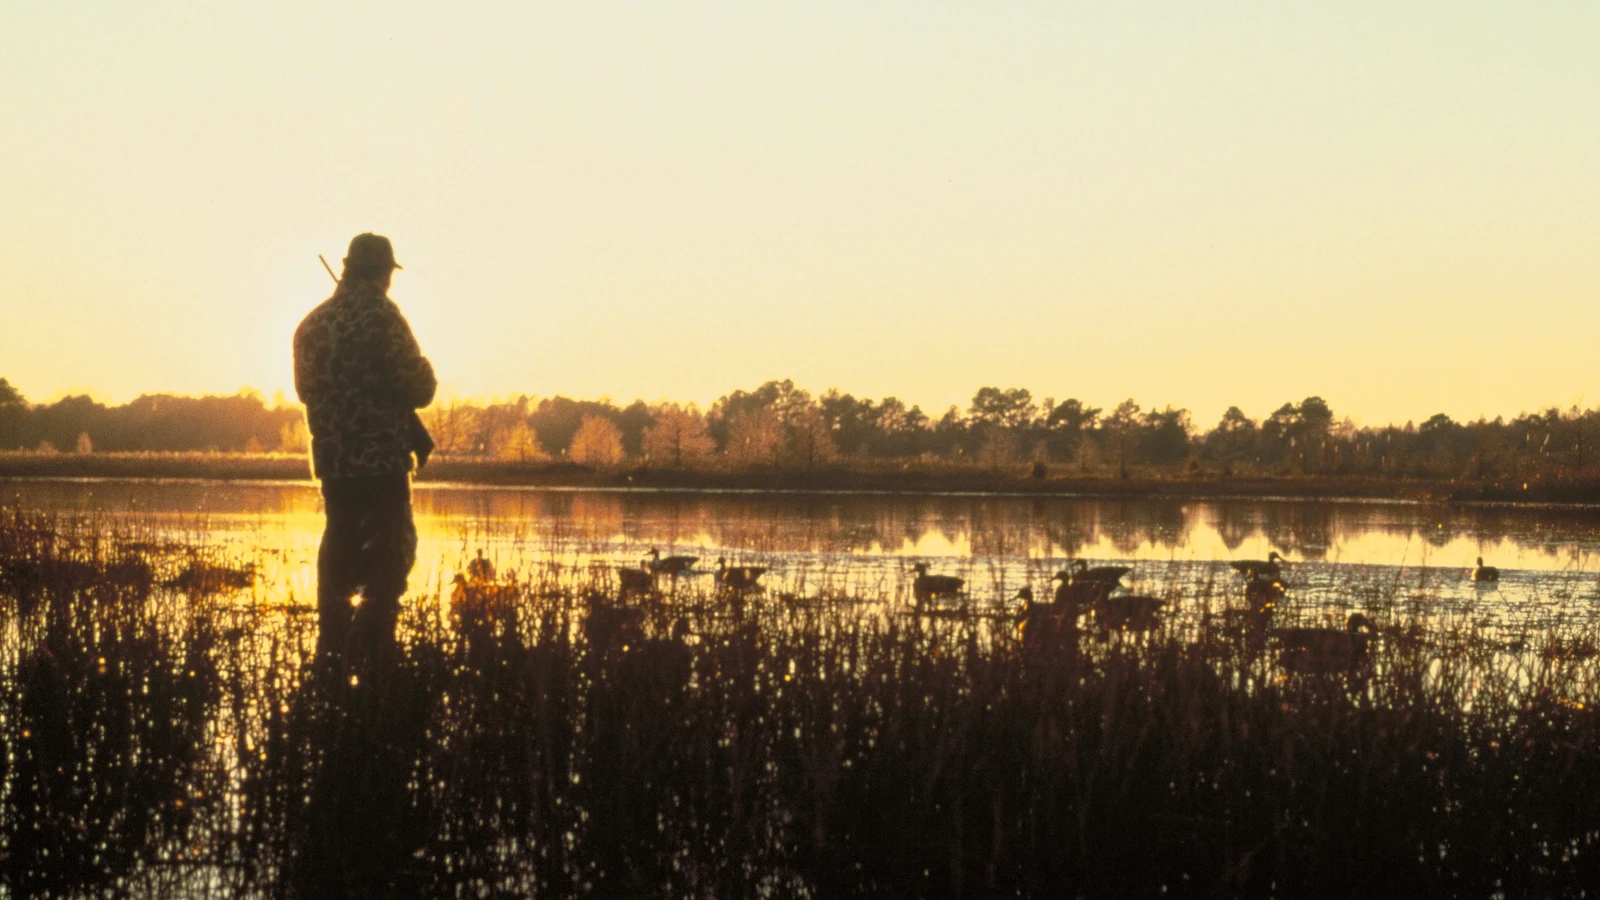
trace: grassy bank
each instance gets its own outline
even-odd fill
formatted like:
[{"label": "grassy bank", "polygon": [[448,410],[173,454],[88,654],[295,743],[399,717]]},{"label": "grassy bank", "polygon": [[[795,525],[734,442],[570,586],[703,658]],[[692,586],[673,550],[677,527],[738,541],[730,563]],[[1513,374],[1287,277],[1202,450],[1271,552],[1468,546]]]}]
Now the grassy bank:
[{"label": "grassy bank", "polygon": [[[1284,668],[1271,633],[1234,628],[1243,599],[1228,579],[1201,595],[1170,598],[1178,609],[1155,633],[1081,637],[1057,651],[1025,652],[1008,618],[987,607],[937,617],[913,614],[902,585],[879,595],[753,595],[741,610],[696,588],[622,604],[609,570],[556,568],[534,551],[493,587],[457,597],[417,596],[407,602],[401,650],[385,665],[312,667],[315,617],[242,559],[140,530],[138,523],[54,519],[10,509],[0,515],[0,761],[0,880],[9,896],[1012,896],[1579,897],[1599,879],[1600,667],[1592,637],[1574,627],[1496,635],[1436,610],[1412,585],[1349,590],[1349,605],[1377,618],[1380,636],[1365,663],[1349,672],[1298,675]],[[1275,624],[1307,623],[1289,598]]]},{"label": "grassy bank", "polygon": [[[1027,466],[1004,470],[937,464],[835,466],[808,470],[765,468],[675,470],[628,466],[600,469],[567,463],[518,463],[459,458],[436,458],[419,475],[421,481],[540,487],[636,487],[694,490],[880,491],[902,493],[979,492],[1064,495],[1208,497],[1231,496],[1530,502],[1600,503],[1600,481],[1555,478],[1521,483],[1360,477],[1333,475],[1291,476],[1223,475],[1203,472],[1133,473],[1126,479],[1078,474],[1067,468],[1048,469],[1039,478]],[[310,478],[309,465],[303,456],[282,454],[140,453],[43,454],[28,452],[0,452],[0,478],[128,478],[296,481]]]}]

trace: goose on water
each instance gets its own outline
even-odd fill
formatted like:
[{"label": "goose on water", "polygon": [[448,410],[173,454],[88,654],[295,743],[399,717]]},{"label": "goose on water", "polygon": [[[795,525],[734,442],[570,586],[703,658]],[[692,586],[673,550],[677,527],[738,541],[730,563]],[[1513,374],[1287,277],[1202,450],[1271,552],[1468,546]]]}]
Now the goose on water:
[{"label": "goose on water", "polygon": [[675,577],[690,571],[699,558],[694,556],[677,555],[662,557],[658,549],[653,547],[649,551],[649,559],[645,562],[651,572],[658,575],[663,574]]},{"label": "goose on water", "polygon": [[1327,673],[1348,670],[1359,666],[1365,661],[1372,639],[1376,633],[1376,626],[1367,616],[1359,612],[1349,615],[1344,629],[1325,627],[1299,627],[1274,629],[1273,634],[1282,649],[1281,660],[1286,669],[1303,673]]},{"label": "goose on water", "polygon": [[1500,574],[1498,568],[1484,565],[1483,559],[1481,556],[1476,559],[1476,567],[1472,571],[1472,580],[1479,582],[1497,582]]},{"label": "goose on water", "polygon": [[913,583],[913,595],[918,604],[932,599],[952,597],[958,594],[964,585],[964,579],[958,577],[945,575],[929,575],[927,563],[918,562],[913,567],[916,577]]},{"label": "goose on water", "polygon": [[1285,561],[1276,551],[1272,551],[1266,560],[1239,560],[1231,562],[1232,568],[1246,579],[1258,579],[1263,577],[1277,579],[1281,573],[1280,563]]}]

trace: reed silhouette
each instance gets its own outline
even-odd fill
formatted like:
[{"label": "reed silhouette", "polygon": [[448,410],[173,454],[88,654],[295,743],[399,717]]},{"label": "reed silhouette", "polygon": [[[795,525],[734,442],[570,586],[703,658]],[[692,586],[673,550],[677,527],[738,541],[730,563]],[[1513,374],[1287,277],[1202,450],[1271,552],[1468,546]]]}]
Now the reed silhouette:
[{"label": "reed silhouette", "polygon": [[[912,572],[878,590],[791,595],[792,585],[749,595],[744,616],[730,616],[710,577],[687,579],[670,603],[619,597],[611,569],[502,556],[482,598],[414,594],[404,607],[392,664],[365,672],[318,663],[312,609],[272,588],[238,551],[179,541],[140,521],[55,518],[10,508],[0,511],[0,773],[0,889],[11,895],[357,896],[540,895],[1112,896],[1197,895],[1254,896],[1577,896],[1600,876],[1600,813],[1583,799],[1600,785],[1600,657],[1583,618],[1512,632],[1485,630],[1472,614],[1411,601],[1416,585],[1331,584],[1365,620],[1354,634],[1286,590],[1256,641],[1229,631],[1251,588],[1219,563],[1211,591],[1172,597],[1149,633],[1101,642],[1067,627],[1031,640],[1011,609],[972,599],[937,617],[914,615]],[[1285,665],[1286,651],[1362,637],[1359,666]]]}]

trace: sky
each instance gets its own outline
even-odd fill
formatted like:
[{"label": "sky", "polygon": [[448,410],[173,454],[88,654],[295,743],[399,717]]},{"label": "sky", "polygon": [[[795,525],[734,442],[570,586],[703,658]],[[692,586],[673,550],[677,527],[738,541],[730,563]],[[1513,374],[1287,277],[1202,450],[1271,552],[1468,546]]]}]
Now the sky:
[{"label": "sky", "polygon": [[875,397],[894,395],[937,412],[988,384],[1110,407],[1122,399],[1186,407],[1207,427],[1231,404],[1256,417],[1314,393],[1361,423],[1505,415],[1556,405],[1600,405],[1600,61],[1600,5],[1589,3],[985,3],[905,2],[512,4],[88,2],[7,3],[0,19],[0,374],[35,402],[83,391],[110,403],[147,393],[292,392],[290,340],[295,325],[332,287],[316,255],[336,263],[354,233],[388,234],[404,267],[391,289],[440,375],[442,397],[568,396],[701,402],[775,377]]}]

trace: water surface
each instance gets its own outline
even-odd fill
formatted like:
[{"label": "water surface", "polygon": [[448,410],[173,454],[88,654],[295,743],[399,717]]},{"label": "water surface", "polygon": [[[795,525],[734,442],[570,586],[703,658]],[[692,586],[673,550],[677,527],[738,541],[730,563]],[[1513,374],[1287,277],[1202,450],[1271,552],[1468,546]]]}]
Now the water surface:
[{"label": "water surface", "polygon": [[[1025,583],[1040,586],[1071,558],[1133,565],[1133,588],[1179,596],[1201,593],[1230,577],[1225,561],[1285,555],[1297,603],[1346,607],[1369,598],[1419,597],[1431,603],[1509,621],[1552,616],[1592,617],[1600,606],[1600,578],[1594,576],[1600,544],[1600,510],[1548,506],[1477,506],[1287,499],[1124,499],[975,495],[919,495],[511,488],[420,483],[413,490],[421,543],[413,590],[437,590],[479,549],[503,566],[635,565],[650,548],[699,556],[707,573],[719,558],[771,567],[773,587],[803,592],[821,587],[866,592],[904,591],[912,561],[967,578],[972,599],[1004,599]],[[25,507],[108,516],[177,535],[197,534],[269,557],[268,576],[297,597],[310,597],[312,564],[322,525],[320,497],[314,484],[55,480],[0,480],[0,497]],[[1479,556],[1501,569],[1502,581],[1490,590],[1473,584],[1468,574]]]}]

